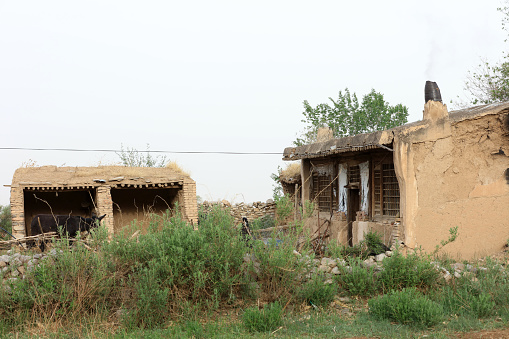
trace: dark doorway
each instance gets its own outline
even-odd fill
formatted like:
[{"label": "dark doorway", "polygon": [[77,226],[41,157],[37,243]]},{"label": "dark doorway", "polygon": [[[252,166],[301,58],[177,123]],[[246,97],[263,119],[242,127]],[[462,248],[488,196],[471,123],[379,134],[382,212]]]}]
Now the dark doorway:
[{"label": "dark doorway", "polygon": [[87,217],[91,217],[95,210],[95,204],[96,190],[92,188],[91,189],[73,190],[52,190],[40,191],[24,190],[24,211],[26,236],[33,235],[30,227],[33,217],[38,214],[69,215]]},{"label": "dark doorway", "polygon": [[348,206],[347,211],[348,233],[348,242],[349,246],[353,246],[353,223],[356,219],[356,215],[360,208],[360,189],[356,188],[348,188]]}]

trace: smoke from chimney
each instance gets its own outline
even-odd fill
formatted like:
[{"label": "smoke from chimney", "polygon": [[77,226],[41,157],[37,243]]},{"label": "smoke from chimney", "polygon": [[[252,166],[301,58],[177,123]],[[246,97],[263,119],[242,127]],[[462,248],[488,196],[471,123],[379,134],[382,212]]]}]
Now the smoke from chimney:
[{"label": "smoke from chimney", "polygon": [[428,81],[426,81],[425,90],[425,102],[426,104],[429,100],[442,102],[442,100],[440,90],[436,82]]}]

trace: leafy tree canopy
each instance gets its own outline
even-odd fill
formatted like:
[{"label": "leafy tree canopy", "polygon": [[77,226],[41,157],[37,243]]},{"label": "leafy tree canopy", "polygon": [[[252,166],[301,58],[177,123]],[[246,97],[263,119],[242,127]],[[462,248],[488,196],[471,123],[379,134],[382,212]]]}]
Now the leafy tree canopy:
[{"label": "leafy tree canopy", "polygon": [[304,102],[304,119],[301,121],[307,124],[301,137],[294,141],[294,145],[298,146],[314,142],[316,139],[318,128],[323,127],[329,127],[336,138],[387,129],[401,125],[407,122],[408,112],[408,108],[401,104],[393,106],[386,102],[382,93],[377,92],[373,89],[363,97],[361,104],[355,93],[351,94],[347,87],[344,92],[340,91],[336,100],[329,96],[330,103],[320,104],[313,108],[306,99]]},{"label": "leafy tree canopy", "polygon": [[[471,105],[488,104],[505,101],[509,101],[509,54],[504,51],[503,61],[499,63],[491,63],[486,60],[482,59],[480,65],[475,69],[468,72],[465,82],[465,90],[468,98],[467,101],[454,102],[455,106],[464,107]],[[496,9],[503,15],[502,22],[502,29],[509,32],[509,0],[505,0],[505,6]]]}]

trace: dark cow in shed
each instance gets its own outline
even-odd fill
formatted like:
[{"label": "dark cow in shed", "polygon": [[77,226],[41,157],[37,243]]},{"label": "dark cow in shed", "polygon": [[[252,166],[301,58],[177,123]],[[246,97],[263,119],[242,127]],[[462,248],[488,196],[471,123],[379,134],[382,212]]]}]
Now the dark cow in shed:
[{"label": "dark cow in shed", "polygon": [[[80,216],[62,215],[40,214],[32,218],[31,227],[31,231],[32,235],[36,235],[49,232],[58,232],[61,226],[64,235],[68,235],[70,237],[76,237],[79,232],[84,232],[98,226],[100,221],[107,215],[103,215],[99,217],[94,216],[90,218],[85,218]],[[41,250],[44,250],[44,244],[41,244]]]}]

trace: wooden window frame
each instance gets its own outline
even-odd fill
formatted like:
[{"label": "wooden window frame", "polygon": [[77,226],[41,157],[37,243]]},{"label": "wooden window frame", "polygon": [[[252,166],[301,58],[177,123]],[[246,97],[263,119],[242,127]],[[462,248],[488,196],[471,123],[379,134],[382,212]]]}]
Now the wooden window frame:
[{"label": "wooden window frame", "polygon": [[371,160],[370,180],[371,200],[370,209],[373,220],[393,220],[400,216],[400,190],[394,168],[393,156],[385,158],[375,158]]}]

